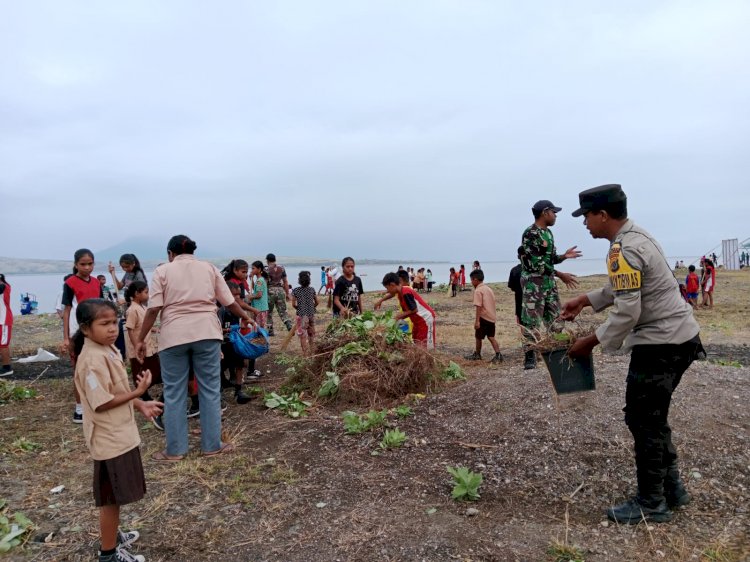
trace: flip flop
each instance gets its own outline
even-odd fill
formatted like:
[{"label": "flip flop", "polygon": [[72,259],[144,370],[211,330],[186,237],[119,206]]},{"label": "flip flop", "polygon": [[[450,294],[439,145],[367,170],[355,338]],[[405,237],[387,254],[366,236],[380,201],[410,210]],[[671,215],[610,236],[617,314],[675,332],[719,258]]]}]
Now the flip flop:
[{"label": "flip flop", "polygon": [[184,459],[185,457],[184,455],[172,456],[167,455],[166,451],[158,451],[153,454],[151,458],[156,461],[161,462],[178,462]]},{"label": "flip flop", "polygon": [[200,456],[206,457],[210,457],[215,456],[221,454],[225,454],[233,452],[235,450],[235,446],[231,443],[223,443],[220,448],[221,449],[211,452],[203,452]]}]

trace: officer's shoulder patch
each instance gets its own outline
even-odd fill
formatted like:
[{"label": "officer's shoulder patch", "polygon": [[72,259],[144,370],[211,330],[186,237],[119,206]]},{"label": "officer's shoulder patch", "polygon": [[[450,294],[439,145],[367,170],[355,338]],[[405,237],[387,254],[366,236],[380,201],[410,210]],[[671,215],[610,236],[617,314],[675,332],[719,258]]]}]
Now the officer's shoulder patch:
[{"label": "officer's shoulder patch", "polygon": [[612,289],[616,293],[621,292],[636,291],[641,289],[641,272],[631,266],[623,255],[621,243],[617,241],[610,247],[608,258],[608,273]]}]

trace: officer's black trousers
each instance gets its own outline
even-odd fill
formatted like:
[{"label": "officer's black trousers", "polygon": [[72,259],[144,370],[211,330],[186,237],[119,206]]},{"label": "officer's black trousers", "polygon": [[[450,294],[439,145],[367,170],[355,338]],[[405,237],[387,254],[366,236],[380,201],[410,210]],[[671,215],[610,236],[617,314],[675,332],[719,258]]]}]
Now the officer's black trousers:
[{"label": "officer's black trousers", "polygon": [[668,415],[672,394],[678,385],[682,376],[702,348],[700,340],[698,336],[682,344],[644,345],[633,346],[627,378],[625,420],[634,438],[634,443],[639,497],[647,504],[657,504],[663,499],[665,478],[669,468],[675,473],[677,456],[671,437],[671,429],[668,423]]}]

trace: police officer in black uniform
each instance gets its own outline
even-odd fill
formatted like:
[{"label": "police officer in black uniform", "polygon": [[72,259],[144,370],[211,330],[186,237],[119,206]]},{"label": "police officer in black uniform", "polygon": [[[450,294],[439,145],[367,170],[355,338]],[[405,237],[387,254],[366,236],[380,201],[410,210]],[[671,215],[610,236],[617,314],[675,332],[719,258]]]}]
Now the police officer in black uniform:
[{"label": "police officer in black uniform", "polygon": [[704,354],[699,337],[699,326],[688,303],[684,300],[662,249],[652,236],[627,217],[627,199],[619,184],[608,184],[579,193],[580,208],[573,213],[573,217],[584,216],[584,224],[594,238],[604,238],[610,241],[607,263],[609,283],[603,288],[575,298],[564,304],[562,319],[573,320],[585,306],[591,306],[597,312],[615,304],[606,321],[590,336],[578,339],[568,351],[571,356],[589,356],[596,345],[612,350],[623,349],[631,351],[626,390],[625,421],[633,436],[638,487],[637,493],[633,498],[607,510],[608,518],[621,523],[637,523],[643,519],[656,522],[669,521],[673,515],[671,509],[689,503],[690,497],[679,475],[676,452],[667,418],[672,395],[685,371],[695,359]]}]

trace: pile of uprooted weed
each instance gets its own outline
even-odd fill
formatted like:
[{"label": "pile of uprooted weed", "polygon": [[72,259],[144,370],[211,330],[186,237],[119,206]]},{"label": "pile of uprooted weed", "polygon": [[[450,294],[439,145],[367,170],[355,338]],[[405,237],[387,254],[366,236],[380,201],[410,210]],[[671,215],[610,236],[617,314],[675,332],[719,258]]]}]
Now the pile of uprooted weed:
[{"label": "pile of uprooted weed", "polygon": [[291,375],[284,385],[288,388],[310,391],[325,400],[377,407],[385,406],[410,394],[432,392],[440,381],[439,375],[443,366],[433,355],[424,348],[414,345],[390,312],[378,314],[368,311],[354,318],[334,320],[327,328],[325,334],[317,341],[314,355],[303,361],[298,361],[288,371]]},{"label": "pile of uprooted weed", "polygon": [[597,325],[587,321],[578,321],[568,322],[556,321],[544,331],[536,330],[529,331],[533,341],[530,345],[531,349],[544,353],[569,348],[577,339],[588,336],[594,333]]}]

